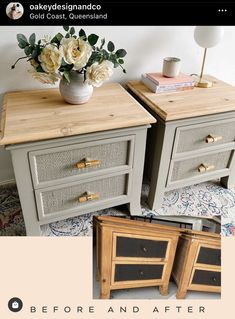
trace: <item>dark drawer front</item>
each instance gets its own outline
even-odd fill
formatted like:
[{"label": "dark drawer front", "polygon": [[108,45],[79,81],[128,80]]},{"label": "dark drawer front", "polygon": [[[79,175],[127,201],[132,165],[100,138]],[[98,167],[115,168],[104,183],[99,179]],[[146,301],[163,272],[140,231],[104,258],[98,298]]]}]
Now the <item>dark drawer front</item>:
[{"label": "dark drawer front", "polygon": [[123,237],[117,237],[116,256],[119,257],[133,257],[160,258],[164,258],[166,254],[166,251],[168,242],[166,241],[162,241],[133,238]]},{"label": "dark drawer front", "polygon": [[209,248],[205,247],[201,247],[199,253],[197,260],[197,263],[215,265],[221,265],[221,250],[219,249]]},{"label": "dark drawer front", "polygon": [[221,286],[221,273],[219,272],[203,270],[195,270],[194,276],[193,277],[192,284],[204,285],[215,286]]},{"label": "dark drawer front", "polygon": [[123,281],[146,280],[152,280],[161,279],[164,265],[153,265],[133,264],[129,265],[123,264],[117,264],[115,267],[115,275],[114,282]]}]

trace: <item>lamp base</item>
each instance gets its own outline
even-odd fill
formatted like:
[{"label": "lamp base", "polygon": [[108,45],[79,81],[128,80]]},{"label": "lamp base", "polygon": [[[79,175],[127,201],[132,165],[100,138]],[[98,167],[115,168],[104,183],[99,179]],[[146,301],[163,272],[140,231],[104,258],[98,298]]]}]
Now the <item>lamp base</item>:
[{"label": "lamp base", "polygon": [[195,87],[204,88],[209,88],[213,86],[213,82],[205,80],[206,79],[202,79],[200,80],[195,82]]}]

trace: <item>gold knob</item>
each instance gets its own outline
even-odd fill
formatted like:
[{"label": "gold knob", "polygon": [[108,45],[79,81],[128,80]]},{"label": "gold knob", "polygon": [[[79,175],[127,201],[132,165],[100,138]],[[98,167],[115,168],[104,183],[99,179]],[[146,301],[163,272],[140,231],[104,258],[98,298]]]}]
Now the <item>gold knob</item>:
[{"label": "gold knob", "polygon": [[202,164],[198,167],[198,171],[201,173],[209,171],[214,169],[216,167],[214,165],[210,165]]},{"label": "gold knob", "polygon": [[210,134],[206,137],[206,143],[211,143],[218,142],[218,141],[223,139],[223,136],[214,136]]},{"label": "gold knob", "polygon": [[94,194],[91,194],[87,192],[83,194],[83,195],[78,198],[78,201],[81,203],[85,202],[99,199],[99,195],[98,193]]},{"label": "gold knob", "polygon": [[89,168],[87,167],[92,167],[100,165],[100,160],[91,160],[83,159],[83,160],[75,164],[77,165],[75,165],[78,169]]}]

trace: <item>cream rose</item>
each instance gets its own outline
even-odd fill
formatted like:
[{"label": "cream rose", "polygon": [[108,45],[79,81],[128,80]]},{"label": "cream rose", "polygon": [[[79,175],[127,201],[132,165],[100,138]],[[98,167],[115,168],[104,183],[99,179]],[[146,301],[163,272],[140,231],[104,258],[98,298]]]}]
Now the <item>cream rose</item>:
[{"label": "cream rose", "polygon": [[66,63],[70,64],[74,64],[74,68],[75,70],[79,70],[83,68],[87,63],[92,53],[92,48],[89,43],[81,39],[76,39],[72,37],[68,38],[63,38],[61,42],[61,47],[63,51],[63,57]]},{"label": "cream rose", "polygon": [[100,63],[100,64],[96,62],[89,67],[87,68],[86,75],[86,83],[94,86],[95,87],[100,87],[103,83],[103,82],[107,80],[112,76],[113,72],[113,63],[109,61],[105,60]]},{"label": "cream rose", "polygon": [[34,70],[30,70],[29,72],[30,72],[34,79],[38,80],[39,81],[44,84],[54,84],[62,77],[59,75],[54,73],[50,73],[38,72]]},{"label": "cream rose", "polygon": [[45,46],[42,51],[40,55],[39,54],[38,59],[41,63],[41,66],[44,71],[48,73],[53,73],[57,72],[61,65],[62,59],[62,55],[61,51],[54,45],[50,44],[46,46]]}]

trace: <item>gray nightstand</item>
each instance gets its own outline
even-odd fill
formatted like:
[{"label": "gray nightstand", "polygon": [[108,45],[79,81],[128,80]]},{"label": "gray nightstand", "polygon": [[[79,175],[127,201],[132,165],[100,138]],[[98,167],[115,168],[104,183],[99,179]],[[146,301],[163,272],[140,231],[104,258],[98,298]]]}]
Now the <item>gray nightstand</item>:
[{"label": "gray nightstand", "polygon": [[235,158],[234,154],[235,144],[235,88],[232,86],[212,77],[209,77],[214,83],[213,87],[208,89],[200,88],[195,88],[189,91],[157,94],[153,93],[140,82],[135,81],[128,83],[128,88],[134,95],[157,119],[157,123],[151,130],[147,147],[147,164],[148,174],[151,180],[150,190],[148,202],[151,209],[160,209],[164,193],[166,191],[214,179],[220,178],[222,183],[225,187],[232,188],[235,184]]},{"label": "gray nightstand", "polygon": [[147,129],[156,120],[129,95],[119,84],[108,84],[94,91],[94,95],[88,103],[83,105],[70,105],[63,102],[58,90],[43,90],[7,93],[4,102],[3,115],[0,130],[1,136],[0,145],[6,145],[12,156],[14,170],[25,223],[27,235],[40,235],[40,225],[126,203],[129,204],[131,214],[141,214],[140,200]]}]

